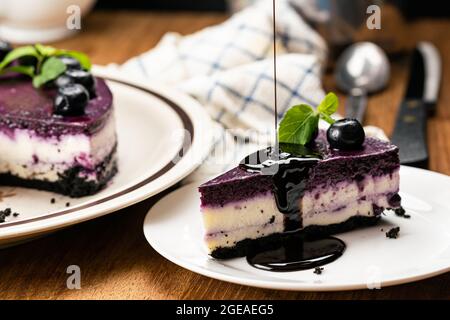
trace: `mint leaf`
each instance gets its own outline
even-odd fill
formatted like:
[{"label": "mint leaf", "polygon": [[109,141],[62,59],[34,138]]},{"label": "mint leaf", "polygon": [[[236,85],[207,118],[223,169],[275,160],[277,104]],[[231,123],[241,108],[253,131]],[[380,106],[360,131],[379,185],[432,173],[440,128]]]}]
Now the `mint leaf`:
[{"label": "mint leaf", "polygon": [[318,126],[319,116],[310,105],[302,104],[292,107],[288,110],[280,123],[278,134],[279,143],[294,143],[304,145],[310,141]]},{"label": "mint leaf", "polygon": [[8,73],[9,72],[13,72],[23,74],[32,77],[34,77],[34,67],[32,66],[24,66],[18,65],[16,66],[12,66],[5,68],[2,70],[0,70],[0,74]]},{"label": "mint leaf", "polygon": [[334,93],[330,92],[325,97],[321,102],[317,108],[317,111],[322,114],[329,116],[333,114],[337,111],[339,102],[338,103],[338,98]]},{"label": "mint leaf", "polygon": [[91,70],[91,63],[89,57],[85,54],[81,52],[72,50],[57,49],[53,47],[39,44],[36,44],[35,46],[39,53],[44,56],[48,57],[53,56],[69,56],[73,58],[78,60],[83,68],[87,70]]},{"label": "mint leaf", "polygon": [[311,141],[318,129],[319,119],[322,119],[332,124],[336,121],[330,116],[337,111],[338,105],[338,97],[333,93],[328,93],[326,96],[315,110],[310,106],[305,104],[297,105],[290,108],[286,113],[280,123],[278,130],[278,138],[280,145],[285,144],[291,144],[304,145]]},{"label": "mint leaf", "polygon": [[8,54],[7,55],[0,64],[0,71],[10,64],[14,61],[22,57],[27,56],[33,56],[39,59],[40,57],[38,52],[34,46],[23,46],[25,47],[20,47],[15,49]]},{"label": "mint leaf", "polygon": [[[19,47],[10,52],[0,63],[0,75],[9,72],[15,72],[27,75],[33,78],[33,85],[37,88],[41,86],[47,82],[55,79],[65,71],[67,67],[56,57],[63,56],[69,56],[78,60],[83,68],[87,70],[91,70],[91,63],[88,56],[81,52],[70,50],[64,50],[40,44]],[[37,58],[37,64],[36,68],[29,66],[10,64],[25,56],[31,56]]]},{"label": "mint leaf", "polygon": [[57,50],[56,48],[50,46],[46,46],[41,44],[36,44],[35,47],[38,52],[43,56],[47,56],[45,57],[51,56],[56,54]]},{"label": "mint leaf", "polygon": [[59,59],[55,57],[50,57],[42,64],[41,73],[33,78],[33,86],[37,88],[41,86],[47,82],[56,79],[60,75],[65,72],[67,68],[65,64]]},{"label": "mint leaf", "polygon": [[319,114],[321,119],[322,119],[330,124],[332,124],[336,121],[328,115],[323,113],[321,113]]}]

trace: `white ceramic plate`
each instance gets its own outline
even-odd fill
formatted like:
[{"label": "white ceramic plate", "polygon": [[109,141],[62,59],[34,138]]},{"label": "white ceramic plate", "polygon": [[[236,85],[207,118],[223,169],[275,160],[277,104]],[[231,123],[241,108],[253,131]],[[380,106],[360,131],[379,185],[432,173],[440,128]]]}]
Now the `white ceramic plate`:
[{"label": "white ceramic plate", "polygon": [[[178,189],[161,200],[149,211],[144,223],[144,233],[151,246],[167,259],[189,270],[212,278],[250,286],[275,289],[314,291],[327,291],[372,288],[394,285],[423,279],[450,271],[450,204],[448,200],[450,196],[450,177],[429,171],[407,167],[401,167],[401,194],[404,207],[411,218],[405,219],[388,212],[379,225],[338,235],[347,245],[344,255],[336,261],[324,266],[322,275],[317,275],[311,270],[281,273],[260,270],[252,267],[242,258],[220,261],[209,258],[203,243],[203,232],[199,206],[198,184],[191,184]],[[400,236],[396,239],[390,239],[385,236],[385,232],[394,226],[400,226]]]},{"label": "white ceramic plate", "polygon": [[[130,205],[156,194],[171,186],[192,172],[209,151],[210,147],[209,141],[204,139],[204,132],[209,130],[210,120],[203,107],[187,96],[159,86],[127,81],[121,74],[97,68],[95,74],[106,78],[113,93],[118,139],[118,173],[107,188],[95,195],[76,199],[41,191],[22,188],[0,187],[0,209],[11,207],[13,211],[21,213],[17,218],[9,217],[6,223],[0,223],[0,246],[10,245],[66,226],[97,217]],[[193,137],[191,144],[184,144],[181,138],[185,132]],[[51,205],[51,198],[55,198],[56,202]],[[66,207],[66,202],[71,205]]]}]

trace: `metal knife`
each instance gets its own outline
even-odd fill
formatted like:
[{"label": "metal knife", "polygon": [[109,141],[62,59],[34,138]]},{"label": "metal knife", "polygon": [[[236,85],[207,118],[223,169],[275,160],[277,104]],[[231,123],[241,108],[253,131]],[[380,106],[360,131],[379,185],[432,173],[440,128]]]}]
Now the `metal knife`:
[{"label": "metal knife", "polygon": [[392,142],[399,147],[400,164],[423,168],[428,167],[427,128],[427,118],[435,112],[435,108],[438,97],[441,79],[441,59],[437,48],[432,44],[428,42],[419,42],[413,53],[410,69],[410,75],[404,99],[401,103],[392,137]]}]

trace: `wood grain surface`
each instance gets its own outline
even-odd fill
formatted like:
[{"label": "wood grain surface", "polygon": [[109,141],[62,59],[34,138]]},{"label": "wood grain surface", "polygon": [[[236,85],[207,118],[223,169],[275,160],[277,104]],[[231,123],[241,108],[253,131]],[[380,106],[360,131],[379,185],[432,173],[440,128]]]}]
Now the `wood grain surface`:
[{"label": "wood grain surface", "polygon": [[[376,290],[367,290],[325,293],[276,291],[259,289],[222,282],[204,277],[183,269],[166,260],[154,251],[144,239],[142,225],[145,214],[157,199],[153,198],[116,213],[63,230],[32,242],[0,251],[0,299],[223,299],[333,299],[450,298],[450,273],[419,282]],[[165,32],[174,31],[187,34],[224,20],[226,16],[218,14],[176,13],[96,12],[85,20],[82,32],[70,39],[54,44],[61,47],[84,51],[92,57],[93,62],[98,64],[121,63],[133,56],[144,52],[154,46]],[[425,20],[409,24],[405,36],[405,41],[430,40],[437,45],[443,56],[443,84],[436,116],[429,120],[428,135],[431,159],[430,169],[450,175],[450,36],[450,21],[435,21]],[[392,77],[387,90],[370,97],[366,122],[384,128],[389,135],[392,131],[397,107],[401,101],[407,75],[407,59],[398,56],[392,63]],[[81,290],[69,290],[66,286],[66,267],[73,264],[81,266]],[[326,75],[325,84],[327,90],[336,90],[331,75]]]}]

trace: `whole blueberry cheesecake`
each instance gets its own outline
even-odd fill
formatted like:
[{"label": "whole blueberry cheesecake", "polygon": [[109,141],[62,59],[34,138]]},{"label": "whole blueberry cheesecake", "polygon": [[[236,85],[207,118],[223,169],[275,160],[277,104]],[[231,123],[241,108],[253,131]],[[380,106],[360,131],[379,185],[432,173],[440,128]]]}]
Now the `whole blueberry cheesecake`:
[{"label": "whole blueberry cheesecake", "polygon": [[86,56],[80,52],[61,50],[38,45],[18,48],[14,49],[5,45],[0,46],[0,52],[2,47],[7,49],[0,54],[0,184],[28,187],[51,191],[74,197],[79,197],[93,194],[105,187],[117,171],[116,153],[117,147],[112,93],[103,79],[93,77],[88,70],[90,65]]},{"label": "whole blueberry cheesecake", "polygon": [[[385,209],[399,209],[401,200],[399,194],[399,165],[398,148],[390,143],[374,138],[365,137],[364,130],[356,120],[346,119],[335,121],[328,117],[336,109],[315,111],[302,106],[291,109],[280,124],[278,152],[274,152],[275,148],[268,148],[249,155],[238,166],[200,186],[202,216],[205,230],[205,240],[210,256],[221,259],[248,255],[256,247],[260,249],[270,245],[290,233],[298,232],[314,238],[346,231],[360,227],[376,224]],[[295,123],[303,123],[301,115],[307,112],[312,112],[310,116],[314,118],[309,126],[298,127]],[[322,117],[332,123],[328,131],[317,130],[318,119]]]}]

